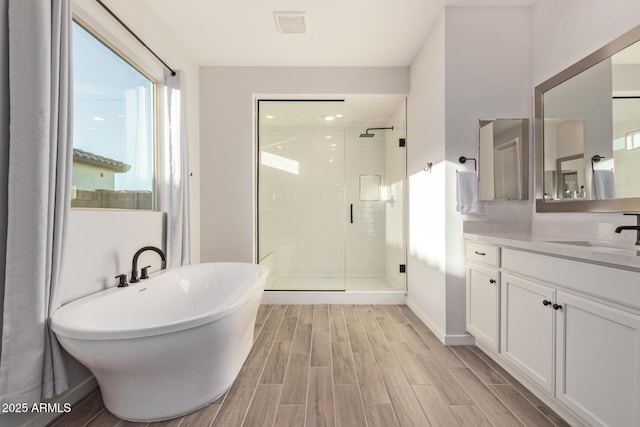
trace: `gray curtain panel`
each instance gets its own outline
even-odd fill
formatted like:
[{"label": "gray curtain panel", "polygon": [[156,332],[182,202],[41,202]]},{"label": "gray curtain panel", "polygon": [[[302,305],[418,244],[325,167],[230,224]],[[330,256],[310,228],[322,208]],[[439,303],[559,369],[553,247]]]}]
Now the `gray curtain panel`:
[{"label": "gray curtain panel", "polygon": [[[0,310],[3,306],[5,266],[7,213],[7,185],[8,163],[9,117],[9,95],[8,64],[7,4],[7,0],[0,0]],[[0,316],[0,334],[2,329],[2,316]],[[1,352],[1,340],[0,342],[0,354]]]},{"label": "gray curtain panel", "polygon": [[0,402],[38,402],[68,389],[62,354],[55,336],[49,327],[50,316],[59,307],[57,292],[63,252],[65,228],[69,206],[72,153],[71,13],[69,0],[9,0],[8,20],[9,34],[10,131],[9,148],[7,244],[2,345],[0,364]]},{"label": "gray curtain panel", "polygon": [[161,151],[162,155],[160,172],[159,199],[160,208],[167,216],[166,246],[167,266],[174,267],[190,264],[190,253],[189,192],[188,149],[185,88],[182,71],[177,71],[174,77],[168,69],[165,73],[164,108],[164,117],[165,129]]}]

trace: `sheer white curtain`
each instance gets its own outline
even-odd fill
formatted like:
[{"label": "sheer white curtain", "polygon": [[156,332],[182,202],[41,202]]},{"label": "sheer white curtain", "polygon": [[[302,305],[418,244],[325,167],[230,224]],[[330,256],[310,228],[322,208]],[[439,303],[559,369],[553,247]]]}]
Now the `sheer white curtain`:
[{"label": "sheer white curtain", "polygon": [[149,118],[151,115],[148,110],[151,95],[145,87],[141,86],[127,90],[125,95],[126,115],[125,119],[126,127],[126,155],[123,161],[133,166],[128,173],[115,175],[115,189],[120,190],[150,190],[152,186],[153,150],[151,140],[153,132]]},{"label": "sheer white curtain", "polygon": [[61,351],[54,334],[49,327],[50,316],[59,306],[57,295],[66,220],[70,202],[70,181],[72,160],[71,35],[71,14],[69,0],[8,0],[10,106],[7,241],[2,339],[2,350],[0,356],[0,402],[38,402],[68,389]]},{"label": "sheer white curtain", "polygon": [[167,216],[166,246],[167,266],[172,267],[190,264],[189,192],[188,149],[186,118],[185,87],[182,71],[176,71],[176,75],[172,76],[170,71],[165,71],[164,101],[164,133],[160,164],[160,181],[159,192],[160,208]]}]

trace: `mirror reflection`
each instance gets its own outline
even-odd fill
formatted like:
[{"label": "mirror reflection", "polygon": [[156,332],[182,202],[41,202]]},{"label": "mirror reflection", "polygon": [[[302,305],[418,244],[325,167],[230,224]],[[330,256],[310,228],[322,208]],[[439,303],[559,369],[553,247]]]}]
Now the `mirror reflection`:
[{"label": "mirror reflection", "polygon": [[478,197],[480,201],[503,200],[520,200],[528,198],[528,151],[529,119],[492,119],[492,120],[479,120],[479,138]]},{"label": "mirror reflection", "polygon": [[640,80],[640,42],[637,42],[545,92],[543,96],[544,121],[543,125],[544,145],[544,201],[606,200],[640,197]]}]

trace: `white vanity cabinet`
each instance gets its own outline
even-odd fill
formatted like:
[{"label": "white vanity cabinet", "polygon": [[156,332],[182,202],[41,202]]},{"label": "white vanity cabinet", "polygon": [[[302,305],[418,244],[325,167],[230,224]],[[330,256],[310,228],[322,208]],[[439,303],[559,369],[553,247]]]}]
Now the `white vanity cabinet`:
[{"label": "white vanity cabinet", "polygon": [[494,246],[480,244],[468,241],[467,248],[466,289],[467,294],[466,303],[467,330],[478,339],[482,340],[495,351],[499,351],[500,311],[500,297],[499,248]]},{"label": "white vanity cabinet", "polygon": [[590,300],[567,293],[558,291],[557,296],[557,304],[561,307],[556,313],[556,398],[595,425],[612,426],[640,426],[640,316],[636,315]]},{"label": "white vanity cabinet", "polygon": [[[475,249],[483,243],[467,242],[467,317],[468,331],[477,338],[479,347],[494,351],[491,355],[504,366],[526,378],[531,387],[537,388],[539,396],[546,395],[567,413],[572,413],[593,426],[640,426],[640,272],[632,270],[505,247],[495,247],[498,257],[491,267],[480,265],[469,253],[469,248]],[[500,289],[489,288],[484,282],[487,277],[499,278]],[[500,333],[494,331],[492,322],[497,322]],[[497,318],[493,310],[497,307],[500,313]],[[487,317],[479,320],[483,309]],[[497,333],[499,343],[494,342]]]},{"label": "white vanity cabinet", "polygon": [[537,282],[510,274],[505,272],[502,276],[502,299],[501,346],[503,356],[547,392],[552,394],[554,390],[554,341],[555,313],[553,307],[556,297],[555,289]]}]

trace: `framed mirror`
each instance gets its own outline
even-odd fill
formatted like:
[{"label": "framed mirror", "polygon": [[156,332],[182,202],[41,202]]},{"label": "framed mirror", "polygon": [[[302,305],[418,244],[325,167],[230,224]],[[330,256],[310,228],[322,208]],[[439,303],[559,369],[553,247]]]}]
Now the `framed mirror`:
[{"label": "framed mirror", "polygon": [[480,201],[505,200],[528,200],[529,150],[529,119],[490,119],[488,120],[479,120],[478,159],[478,197]]},{"label": "framed mirror", "polygon": [[535,103],[536,211],[541,212],[605,212],[640,211],[640,120],[640,25],[535,88]]}]

